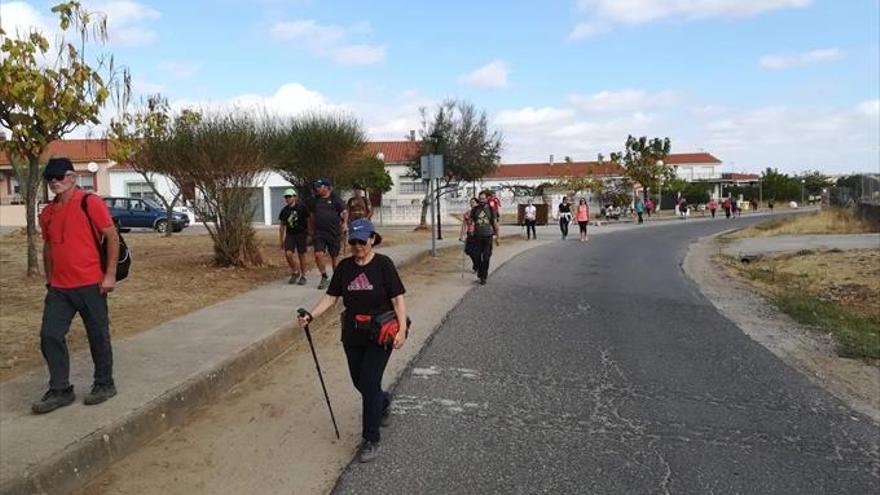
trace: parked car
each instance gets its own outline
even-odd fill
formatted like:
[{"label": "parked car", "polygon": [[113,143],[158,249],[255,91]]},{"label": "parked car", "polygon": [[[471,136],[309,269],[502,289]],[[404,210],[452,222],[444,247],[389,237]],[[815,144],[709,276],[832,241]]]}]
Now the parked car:
[{"label": "parked car", "polygon": [[[119,197],[105,197],[104,200],[110,211],[111,215],[121,228],[149,228],[161,233],[166,232],[168,227],[165,208],[154,200],[147,198]],[[174,232],[178,232],[189,226],[190,220],[186,213],[172,212],[172,228]]]}]

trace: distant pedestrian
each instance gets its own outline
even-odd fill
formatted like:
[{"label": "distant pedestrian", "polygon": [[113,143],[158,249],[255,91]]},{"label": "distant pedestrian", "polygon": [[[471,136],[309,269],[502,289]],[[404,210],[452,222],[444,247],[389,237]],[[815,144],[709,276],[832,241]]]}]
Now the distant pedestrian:
[{"label": "distant pedestrian", "polygon": [[498,234],[498,226],[494,211],[488,204],[488,196],[485,192],[481,192],[478,197],[478,204],[471,211],[471,217],[474,224],[474,234],[475,250],[477,261],[477,275],[480,283],[485,285],[488,274],[489,265],[493,247],[492,242],[494,236],[496,246],[500,245],[500,240]]},{"label": "distant pedestrian", "polygon": [[650,218],[655,208],[655,205],[652,199],[648,198],[646,202],[645,207],[648,217]]},{"label": "distant pedestrian", "polygon": [[562,240],[566,240],[569,230],[569,225],[572,219],[571,206],[568,197],[564,196],[558,208],[559,224],[562,236]]},{"label": "distant pedestrian", "polygon": [[347,205],[348,219],[349,223],[359,218],[364,218],[371,219],[373,214],[372,205],[371,205],[365,189],[360,184],[355,184],[354,189],[354,195],[348,200]]},{"label": "distant pedestrian", "polygon": [[580,198],[577,209],[576,216],[580,232],[580,242],[587,242],[587,228],[590,216],[589,215],[589,208],[585,198]]},{"label": "distant pedestrian", "polygon": [[319,291],[327,288],[329,284],[327,273],[327,267],[328,257],[334,271],[337,265],[342,241],[347,232],[347,213],[345,204],[332,190],[332,183],[326,179],[318,179],[314,184],[316,195],[313,213],[309,219],[310,231],[313,241],[316,264],[321,275],[321,280],[318,286]]},{"label": "distant pedestrian", "polygon": [[279,231],[281,249],[291,270],[291,274],[288,283],[292,284],[305,285],[307,281],[304,275],[305,271],[305,256],[307,249],[307,236],[309,213],[308,209],[298,198],[298,194],[295,189],[289,188],[284,192],[285,206],[281,211],[278,218],[280,222]]},{"label": "distant pedestrian", "polygon": [[465,243],[464,252],[472,260],[472,270],[475,274],[478,269],[478,262],[476,240],[474,233],[475,227],[472,216],[473,209],[479,204],[477,198],[472,197],[469,201],[469,209],[464,212],[462,225],[459,238],[459,241]]},{"label": "distant pedestrian", "polygon": [[527,240],[532,238],[536,239],[536,222],[537,208],[533,204],[533,202],[530,198],[524,210],[524,220],[526,228]]},{"label": "distant pedestrian", "polygon": [[753,198],[753,199],[750,200],[750,205],[752,210],[756,212],[757,211],[759,206],[758,201]]},{"label": "distant pedestrian", "polygon": [[743,199],[738,199],[734,201],[734,212],[736,217],[741,217],[743,207],[745,203]]},{"label": "distant pedestrian", "polygon": [[491,208],[495,216],[496,222],[500,224],[501,220],[501,201],[496,192],[490,190],[486,191],[487,197],[487,203]]},{"label": "distant pedestrian", "polygon": [[709,202],[708,206],[711,214],[711,218],[713,218],[714,219],[716,215],[716,211],[718,207],[718,203],[716,199],[713,196],[709,201]]},{"label": "distant pedestrian", "polygon": [[345,310],[342,315],[342,342],[352,382],[362,397],[362,442],[358,456],[360,462],[369,462],[375,460],[379,454],[380,426],[388,425],[392,396],[382,390],[382,377],[393,349],[401,349],[407,337],[405,323],[400,323],[400,329],[391,343],[377,341],[378,327],[383,320],[396,318],[397,322],[407,322],[407,312],[404,297],[405,289],[393,261],[388,257],[374,252],[373,248],[381,243],[381,237],[368,219],[362,218],[352,222],[348,241],[352,250],[352,256],[341,261],[334,273],[326,293],[311,311],[311,317],[303,316],[298,319],[299,326],[304,326],[334,306],[341,297]]},{"label": "distant pedestrian", "polygon": [[687,201],[685,197],[682,197],[679,202],[678,209],[679,207],[679,212],[683,219],[687,219],[689,215],[689,210]]},{"label": "distant pedestrian", "polygon": [[773,213],[774,205],[775,201],[771,198],[768,202],[768,208],[770,211],[770,213]]},{"label": "distant pedestrian", "polygon": [[[83,320],[94,366],[94,380],[90,393],[84,398],[84,405],[100,404],[117,394],[112,372],[113,364],[107,298],[107,294],[115,289],[117,262],[119,251],[119,237],[107,207],[100,197],[86,193],[77,186],[77,174],[68,158],[54,158],[49,160],[43,174],[49,188],[55,195],[54,200],[42,210],[39,219],[44,244],[43,253],[47,292],[45,298],[40,335],[40,347],[49,369],[49,389],[40,400],[32,405],[32,411],[37,414],[47,413],[75,402],[74,386],[69,383],[70,362],[66,337],[73,317],[78,313]],[[106,267],[102,260],[99,238],[106,240]]]},{"label": "distant pedestrian", "polygon": [[722,206],[725,212],[726,219],[730,219],[731,217],[732,202],[730,197],[725,197],[722,202]]},{"label": "distant pedestrian", "polygon": [[643,215],[645,211],[645,204],[642,199],[637,197],[635,201],[634,209],[637,216],[637,220],[638,224],[643,224]]}]

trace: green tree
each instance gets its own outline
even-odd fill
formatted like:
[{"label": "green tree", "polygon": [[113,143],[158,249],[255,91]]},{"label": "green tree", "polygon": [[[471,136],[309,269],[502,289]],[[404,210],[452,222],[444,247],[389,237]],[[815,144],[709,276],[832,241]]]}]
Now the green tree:
[{"label": "green tree", "polygon": [[626,176],[643,187],[644,201],[648,200],[648,188],[655,191],[659,190],[660,183],[668,181],[675,177],[673,167],[666,162],[671,148],[670,138],[655,138],[649,139],[645,136],[638,138],[629,135],[625,144],[625,152],[611,153],[611,160],[620,164],[624,167]]},{"label": "green tree", "polygon": [[300,117],[273,122],[270,141],[268,145],[272,167],[278,170],[285,178],[303,192],[307,197],[311,197],[311,185],[317,177],[330,179],[337,188],[346,188],[351,186],[369,164],[364,158],[364,151],[366,136],[361,123],[353,117],[342,114],[328,114],[310,113]]},{"label": "green tree", "polygon": [[[426,108],[420,108],[421,124],[420,134],[421,142],[419,156],[433,154],[443,155],[445,176],[439,179],[438,190],[440,197],[457,189],[460,182],[471,182],[483,178],[497,168],[503,146],[503,137],[500,131],[490,129],[485,111],[478,111],[472,103],[453,99],[449,99],[438,105],[433,114],[429,114]],[[429,189],[422,201],[422,206],[419,229],[427,229],[427,212],[431,202]],[[420,178],[420,163],[417,157],[411,164],[410,176]]]},{"label": "green tree", "polygon": [[393,181],[386,168],[384,160],[374,156],[365,156],[358,165],[358,169],[352,177],[353,183],[361,186],[368,191],[373,191],[381,193],[388,192],[393,186]]},{"label": "green tree", "polygon": [[762,174],[762,181],[763,195],[765,198],[779,200],[800,200],[801,192],[801,185],[798,179],[791,177],[784,173],[780,173],[777,169],[768,167]]},{"label": "green tree", "polygon": [[[21,174],[21,185],[26,206],[27,238],[27,274],[34,277],[39,274],[36,239],[36,217],[38,194],[42,181],[40,164],[50,143],[61,138],[79,126],[88,123],[97,124],[99,112],[109,96],[108,83],[101,74],[105,71],[111,78],[114,72],[112,58],[101,57],[91,63],[86,60],[85,46],[92,41],[103,42],[107,39],[106,16],[85,10],[79,2],[72,1],[55,5],[51,11],[58,15],[61,33],[56,52],[50,54],[50,41],[41,33],[33,29],[22,38],[0,31],[0,125],[12,133],[8,139],[0,142],[0,150],[5,151],[11,160],[26,163],[26,173]],[[69,31],[75,34],[76,40],[68,40]]]},{"label": "green tree", "polygon": [[795,179],[804,181],[803,184],[807,195],[822,195],[822,190],[830,186],[830,177],[815,169],[814,171],[803,173]]}]

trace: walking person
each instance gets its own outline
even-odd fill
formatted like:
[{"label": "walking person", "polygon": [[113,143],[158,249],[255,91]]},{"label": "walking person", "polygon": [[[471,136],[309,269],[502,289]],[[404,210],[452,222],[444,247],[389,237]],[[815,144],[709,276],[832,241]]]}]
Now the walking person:
[{"label": "walking person", "polygon": [[348,221],[351,222],[359,218],[364,218],[371,219],[373,214],[372,206],[366,193],[366,191],[360,184],[355,184],[354,189],[354,195],[349,199],[347,203]]},{"label": "walking person", "polygon": [[725,197],[722,203],[723,210],[724,208],[726,218],[729,219],[731,218],[731,214],[732,202],[730,197]]},{"label": "walking person", "polygon": [[[107,294],[115,290],[119,237],[108,209],[100,197],[86,193],[76,185],[77,176],[71,161],[66,158],[54,158],[49,160],[44,172],[45,181],[56,197],[41,213],[39,219],[44,244],[43,255],[47,292],[45,298],[40,337],[40,346],[49,371],[49,389],[40,400],[32,405],[32,413],[43,414],[75,402],[74,386],[69,383],[70,362],[66,338],[72,319],[78,313],[83,320],[94,365],[93,385],[90,392],[84,399],[84,405],[100,404],[117,394],[112,373],[113,364],[107,298]],[[106,242],[106,267],[103,262],[99,245],[101,236]]]},{"label": "walking person", "polygon": [[716,211],[718,207],[718,203],[716,199],[712,197],[709,202],[708,206],[711,214],[711,218],[713,218],[714,219],[716,215]]},{"label": "walking person", "polygon": [[347,215],[346,206],[338,196],[332,192],[332,183],[326,179],[318,179],[314,184],[316,195],[313,213],[309,218],[309,231],[313,241],[316,265],[321,275],[321,280],[318,286],[319,291],[328,288],[327,264],[329,260],[331,266],[335,271],[338,261],[342,239],[347,232]]},{"label": "walking person", "polygon": [[648,218],[650,218],[654,210],[655,206],[654,202],[650,197],[646,202],[645,207],[647,214]]},{"label": "walking person", "polygon": [[479,204],[477,198],[472,197],[469,201],[469,209],[463,215],[462,225],[459,237],[459,241],[465,243],[464,252],[472,260],[472,270],[475,274],[478,270],[479,260],[477,256],[476,240],[474,236],[474,223],[472,217],[472,210]]},{"label": "walking person", "polygon": [[770,213],[773,213],[774,205],[775,201],[772,197],[768,202],[768,206]]},{"label": "walking person", "polygon": [[308,209],[298,198],[298,194],[294,188],[288,188],[284,193],[285,206],[281,211],[278,218],[280,222],[279,231],[281,249],[291,270],[291,275],[288,282],[290,284],[305,285],[307,281],[304,275],[305,271],[305,257],[307,249],[307,234],[309,213]]},{"label": "walking person", "polygon": [[311,311],[311,315],[299,316],[298,323],[303,327],[331,308],[342,298],[344,310],[341,316],[341,338],[352,382],[362,397],[362,442],[358,456],[360,462],[370,462],[377,458],[381,439],[380,426],[387,426],[390,420],[391,395],[382,390],[382,377],[393,349],[400,349],[405,343],[407,331],[402,324],[391,345],[376,341],[374,331],[380,320],[392,311],[398,322],[407,322],[406,306],[404,298],[405,288],[391,258],[374,252],[373,248],[381,243],[382,238],[376,231],[371,221],[364,217],[352,222],[348,241],[353,255],[341,261],[334,273],[326,292]]},{"label": "walking person", "polygon": [[580,198],[577,209],[576,216],[580,232],[580,242],[587,242],[587,228],[589,220],[589,208],[585,198]]},{"label": "walking person", "polygon": [[526,206],[524,210],[524,218],[526,229],[527,236],[527,240],[532,239],[532,238],[537,239],[536,232],[536,215],[537,209],[534,205],[532,199],[529,199]]},{"label": "walking person", "polygon": [[643,216],[645,209],[645,204],[641,198],[637,197],[635,201],[634,209],[637,216],[637,224],[643,224]]},{"label": "walking person", "polygon": [[498,234],[498,226],[494,211],[488,204],[487,193],[481,192],[478,196],[478,204],[471,211],[471,218],[474,224],[475,257],[477,258],[477,274],[480,284],[485,285],[488,274],[489,265],[493,247],[491,242],[494,236],[496,246],[500,245],[500,240]]},{"label": "walking person", "polygon": [[571,206],[567,196],[562,197],[562,203],[558,207],[559,224],[562,236],[562,240],[566,240],[569,230],[569,225],[572,219]]}]

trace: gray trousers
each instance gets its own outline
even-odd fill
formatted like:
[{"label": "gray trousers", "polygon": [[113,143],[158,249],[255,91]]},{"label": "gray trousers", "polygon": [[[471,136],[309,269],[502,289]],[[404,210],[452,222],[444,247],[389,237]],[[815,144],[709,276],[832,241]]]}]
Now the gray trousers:
[{"label": "gray trousers", "polygon": [[94,367],[94,385],[113,385],[112,370],[113,361],[109,327],[108,305],[106,295],[101,295],[98,285],[69,289],[49,287],[45,300],[41,331],[41,350],[49,369],[49,388],[53,390],[66,390],[70,385],[69,380],[70,362],[66,339],[73,317],[79,312],[85,326]]}]

